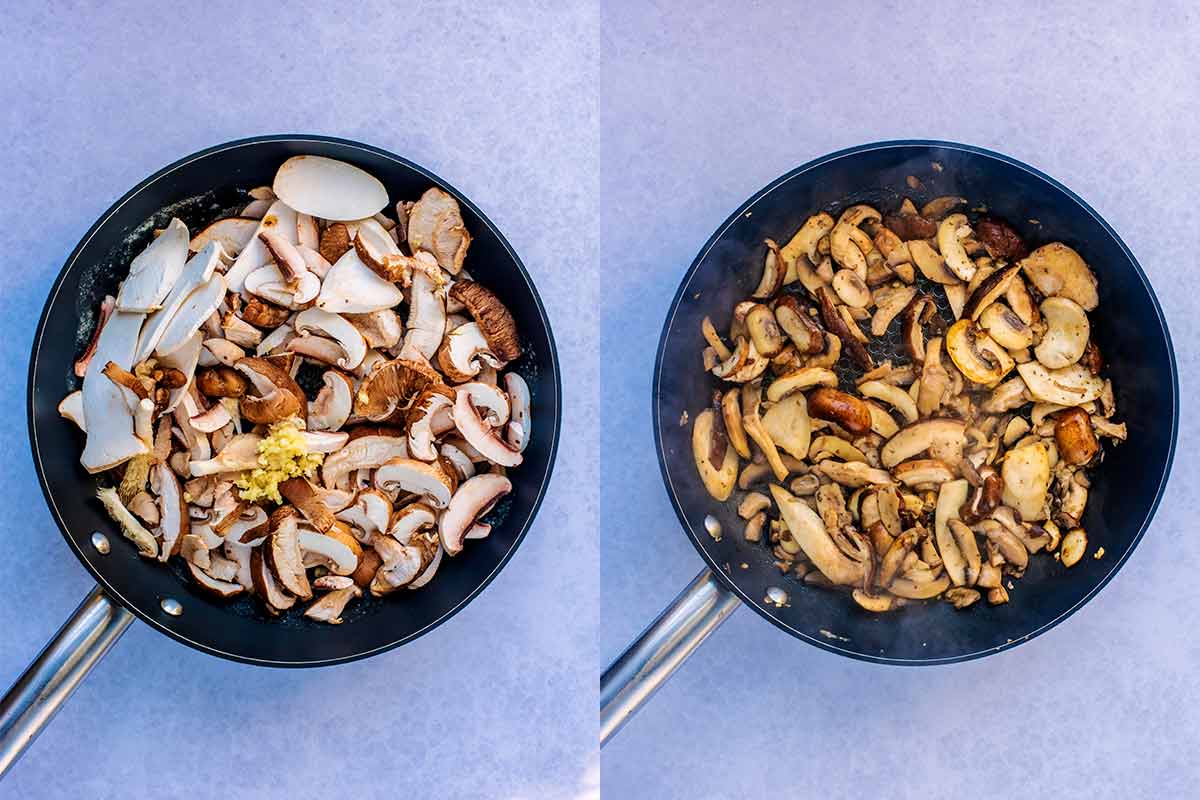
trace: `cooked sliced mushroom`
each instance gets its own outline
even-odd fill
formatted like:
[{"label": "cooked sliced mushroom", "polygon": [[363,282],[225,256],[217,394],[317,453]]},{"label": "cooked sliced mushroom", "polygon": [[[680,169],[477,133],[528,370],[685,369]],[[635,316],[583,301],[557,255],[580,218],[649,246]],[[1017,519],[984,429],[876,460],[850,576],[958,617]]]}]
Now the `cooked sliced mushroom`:
[{"label": "cooked sliced mushroom", "polygon": [[1104,381],[1079,364],[1051,370],[1035,361],[1017,365],[1017,370],[1024,381],[1029,393],[1034,399],[1063,406],[1076,406],[1092,401],[1099,397],[1104,387]]},{"label": "cooked sliced mushroom", "polygon": [[787,269],[786,265],[781,255],[779,246],[772,239],[766,239],[765,243],[767,247],[762,275],[757,288],[751,293],[751,297],[762,300],[768,299],[778,293],[784,284],[784,280]]},{"label": "cooked sliced mushroom", "polygon": [[1036,249],[1019,263],[1027,278],[1044,297],[1063,297],[1073,301],[1087,311],[1095,310],[1099,302],[1096,278],[1079,253],[1063,243],[1055,242]]},{"label": "cooked sliced mushroom", "polygon": [[950,269],[942,258],[929,243],[921,239],[915,239],[907,242],[912,260],[925,278],[938,284],[947,285],[957,284],[961,280]]},{"label": "cooked sliced mushroom", "polygon": [[1091,417],[1081,408],[1075,407],[1066,410],[1057,415],[1054,426],[1054,439],[1060,456],[1068,465],[1083,465],[1089,463],[1098,454],[1100,446],[1094,432]]},{"label": "cooked sliced mushroom", "polygon": [[1033,343],[1035,336],[1034,330],[1024,323],[1008,306],[1001,302],[994,302],[979,316],[978,323],[1000,346],[1012,351],[1028,347]]},{"label": "cooked sliced mushroom", "polygon": [[777,322],[774,311],[763,305],[756,305],[746,317],[746,324],[751,343],[760,354],[769,357],[775,356],[783,349],[784,343],[783,334]]},{"label": "cooked sliced mushroom", "polygon": [[880,451],[881,462],[886,468],[891,468],[902,462],[927,451],[937,451],[939,455],[945,453],[951,443],[957,443],[960,449],[966,426],[963,421],[950,419],[929,419],[908,425],[887,441]]},{"label": "cooked sliced mushroom", "polygon": [[1004,482],[1003,503],[1015,509],[1024,520],[1046,519],[1047,494],[1051,479],[1049,455],[1045,446],[1038,441],[1010,450],[1006,455],[1001,468],[1001,475]]},{"label": "cooked sliced mushroom", "polygon": [[808,397],[808,410],[811,416],[834,422],[853,435],[863,435],[871,430],[872,420],[870,409],[864,401],[854,396],[833,388],[822,386],[811,392]]},{"label": "cooked sliced mushroom", "polygon": [[798,459],[806,459],[810,446],[811,428],[806,399],[801,392],[793,392],[772,405],[761,416],[763,426],[775,444],[789,454]]},{"label": "cooked sliced mushroom", "polygon": [[1050,370],[1067,367],[1078,362],[1083,355],[1090,340],[1090,325],[1086,312],[1079,304],[1065,297],[1050,297],[1043,301],[1039,309],[1047,328],[1041,340],[1034,349],[1034,355],[1041,364]]},{"label": "cooked sliced mushroom", "polygon": [[781,487],[772,484],[771,492],[790,533],[800,546],[806,557],[834,584],[853,585],[861,583],[864,572],[863,565],[843,554],[829,535],[821,518],[806,504]]},{"label": "cooked sliced mushroom", "polygon": [[885,335],[893,320],[905,310],[916,296],[916,288],[909,286],[901,287],[885,287],[875,290],[873,298],[876,304],[876,311],[872,319],[871,334],[876,337]]},{"label": "cooked sliced mushroom", "polygon": [[968,320],[964,319],[955,323],[948,331],[946,337],[946,349],[953,363],[968,380],[986,386],[991,386],[1000,382],[1015,366],[1015,362],[1007,351],[978,326]]},{"label": "cooked sliced mushroom", "polygon": [[898,480],[908,486],[920,487],[941,484],[954,478],[954,473],[948,464],[936,459],[915,459],[900,463],[892,469],[893,476]]},{"label": "cooked sliced mushroom", "polygon": [[887,471],[874,468],[863,462],[842,462],[830,460],[823,460],[817,465],[816,469],[835,482],[847,487],[856,488],[873,485],[886,484],[891,483],[891,476]]},{"label": "cooked sliced mushroom", "polygon": [[914,423],[919,417],[916,405],[908,393],[896,386],[877,381],[865,381],[858,386],[859,393],[864,397],[878,400],[887,403],[900,412],[908,423]]},{"label": "cooked sliced mushroom", "polygon": [[1082,528],[1073,528],[1063,537],[1061,545],[1061,561],[1066,568],[1072,567],[1082,559],[1087,547],[1087,538],[1086,531]]}]

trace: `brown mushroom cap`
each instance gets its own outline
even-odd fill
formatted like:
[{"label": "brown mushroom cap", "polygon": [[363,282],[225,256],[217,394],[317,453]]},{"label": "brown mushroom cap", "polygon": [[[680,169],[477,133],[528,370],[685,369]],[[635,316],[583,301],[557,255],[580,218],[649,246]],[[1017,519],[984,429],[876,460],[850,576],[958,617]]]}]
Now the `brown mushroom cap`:
[{"label": "brown mushroom cap", "polygon": [[[243,417],[254,424],[268,424],[296,416],[306,418],[307,399],[302,389],[290,375],[284,361],[272,358],[248,357],[240,360],[235,364],[235,369],[247,376],[260,392],[259,396],[244,395],[241,399],[240,408]],[[267,384],[271,388],[262,390]]]},{"label": "brown mushroom cap", "polygon": [[363,380],[355,396],[354,407],[355,414],[375,422],[385,421],[397,416],[402,416],[411,405],[413,400],[425,389],[443,383],[441,375],[427,365],[404,359],[397,359],[384,363]]},{"label": "brown mushroom cap", "polygon": [[478,324],[493,353],[505,361],[513,361],[521,355],[521,348],[516,324],[510,312],[498,298],[487,288],[473,281],[467,280],[459,280],[454,283],[450,290],[450,297],[464,305]]}]

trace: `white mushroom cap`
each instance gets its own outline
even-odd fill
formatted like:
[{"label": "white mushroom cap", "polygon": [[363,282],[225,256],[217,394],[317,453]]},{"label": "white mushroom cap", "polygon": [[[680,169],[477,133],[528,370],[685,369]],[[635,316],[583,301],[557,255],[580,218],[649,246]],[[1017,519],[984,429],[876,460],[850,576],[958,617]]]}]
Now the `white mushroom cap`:
[{"label": "white mushroom cap", "polygon": [[510,413],[510,407],[508,395],[496,386],[481,382],[469,382],[455,386],[456,394],[466,393],[477,410],[488,412],[482,415],[485,422],[493,427],[502,427],[509,421]]},{"label": "white mushroom cap", "polygon": [[383,209],[388,203],[387,191],[378,179],[361,169],[345,162],[320,156],[302,155],[290,158],[280,167],[275,176],[272,188],[275,194],[292,208],[302,213],[327,220],[350,221],[369,217]]},{"label": "white mushroom cap", "polygon": [[395,458],[379,466],[374,475],[375,486],[389,495],[394,495],[401,491],[425,496],[435,508],[446,508],[451,499],[452,487],[451,479],[437,463],[426,463],[418,460],[406,458]]},{"label": "white mushroom cap", "polygon": [[403,294],[395,284],[382,278],[362,262],[354,249],[350,249],[332,266],[325,277],[316,301],[317,307],[333,313],[365,313],[396,307],[403,299]]},{"label": "white mushroom cap", "polygon": [[326,371],[323,376],[324,385],[314,401],[309,402],[308,422],[311,429],[317,430],[337,431],[344,425],[352,412],[354,385],[349,377],[333,369]]},{"label": "white mushroom cap", "polygon": [[[315,333],[335,340],[344,352],[344,357],[338,360],[336,366],[350,370],[354,369],[361,363],[367,352],[367,342],[357,328],[340,315],[326,311],[320,308],[310,308],[298,313],[294,324],[295,330],[302,335]],[[293,349],[297,342],[293,341]]]},{"label": "white mushroom cap", "polygon": [[183,271],[188,251],[189,234],[186,224],[173,217],[165,230],[153,240],[130,264],[128,276],[122,284],[116,299],[116,310],[128,312],[151,312],[160,307]]},{"label": "white mushroom cap", "polygon": [[530,392],[527,384],[521,376],[513,372],[509,372],[504,375],[504,382],[510,405],[511,413],[509,424],[506,433],[506,441],[520,452],[524,451],[529,442],[531,430],[531,405]]},{"label": "white mushroom cap", "polygon": [[452,556],[461,552],[466,535],[477,519],[501,497],[511,491],[511,482],[505,477],[493,474],[477,475],[463,483],[455,493],[440,521],[439,534],[443,548]]},{"label": "white mushroom cap", "polygon": [[227,287],[224,276],[215,273],[210,279],[191,292],[179,307],[162,333],[155,350],[159,356],[165,356],[183,347],[213,313],[217,311],[225,297]]},{"label": "white mushroom cap", "polygon": [[470,394],[464,392],[457,395],[454,408],[454,418],[455,424],[464,439],[484,457],[490,461],[501,466],[510,467],[519,465],[523,459],[522,454],[508,443],[498,438],[497,432],[493,430],[483,421],[473,403]]}]

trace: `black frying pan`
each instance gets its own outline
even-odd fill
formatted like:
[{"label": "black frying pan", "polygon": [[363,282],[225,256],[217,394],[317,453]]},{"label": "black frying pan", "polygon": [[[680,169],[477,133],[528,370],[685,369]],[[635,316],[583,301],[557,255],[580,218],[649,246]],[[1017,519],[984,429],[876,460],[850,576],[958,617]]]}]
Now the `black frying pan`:
[{"label": "black frying pan", "polygon": [[[233,660],[268,666],[304,667],[334,664],[371,656],[413,640],[450,618],[480,593],[514,554],[541,503],[552,469],[560,427],[560,378],[553,338],[540,299],[518,256],[483,212],[443,180],[411,162],[377,148],[345,140],[313,136],[271,136],[230,142],[184,158],[143,181],[106,211],[76,247],[52,287],[34,339],[29,376],[29,429],[34,461],[47,503],[66,542],[100,585],[0,704],[0,775],[6,769],[135,615],[170,637],[199,650]],[[514,490],[494,512],[492,535],[472,543],[460,557],[444,560],[435,580],[421,590],[353,602],[338,627],[305,620],[299,607],[278,618],[269,617],[254,598],[219,601],[192,586],[178,566],[168,570],[141,560],[94,498],[96,482],[79,464],[83,435],[56,412],[58,401],[76,385],[71,367],[91,333],[93,310],[125,275],[130,258],[146,245],[152,230],[177,215],[195,232],[228,209],[247,203],[246,190],[271,183],[279,164],[296,154],[317,154],[356,164],[383,181],[392,201],[416,198],[433,184],[457,197],[473,241],[466,262],[474,277],[492,289],[513,313],[522,336],[524,355],[511,366],[527,380],[532,394],[533,428],[522,466],[510,472]],[[105,533],[111,547],[105,555],[93,543],[93,532]]]},{"label": "black frying pan", "polygon": [[[834,153],[796,169],[760,191],[731,215],[703,248],[682,281],[664,325],[656,366],[653,403],[655,436],[664,482],[679,520],[709,569],[611,666],[602,679],[602,738],[610,736],[740,601],[783,630],[811,644],[842,655],[887,664],[938,664],[978,658],[1025,642],[1065,619],[1099,591],[1125,563],[1146,529],[1163,492],[1173,455],[1178,421],[1178,381],[1168,330],[1155,296],[1136,260],[1114,231],[1085,202],[1057,181],[1014,159],[982,149],[947,142],[903,141],[866,145]],[[700,365],[700,323],[709,314],[719,330],[727,329],[733,305],[748,296],[760,281],[764,238],[786,239],[811,214],[823,209],[836,214],[850,204],[869,201],[891,211],[906,194],[919,204],[938,195],[961,195],[1013,224],[1032,246],[1059,239],[1079,250],[1098,276],[1101,304],[1092,317],[1092,334],[1109,364],[1120,419],[1128,423],[1129,444],[1110,448],[1095,474],[1083,523],[1089,534],[1089,556],[1069,570],[1051,558],[1034,558],[1007,605],[958,611],[942,601],[915,605],[881,616],[861,610],[844,593],[815,589],[781,575],[768,548],[745,543],[739,534],[744,524],[731,504],[719,505],[707,495],[693,464],[690,427],[679,424],[684,410],[692,418],[706,407],[715,385]],[[781,607],[766,599],[769,588],[783,589],[789,600]],[[705,528],[710,514],[725,533],[717,542]],[[905,183],[911,174],[923,183],[916,191]],[[1098,544],[1106,548],[1103,560],[1090,558]]]}]

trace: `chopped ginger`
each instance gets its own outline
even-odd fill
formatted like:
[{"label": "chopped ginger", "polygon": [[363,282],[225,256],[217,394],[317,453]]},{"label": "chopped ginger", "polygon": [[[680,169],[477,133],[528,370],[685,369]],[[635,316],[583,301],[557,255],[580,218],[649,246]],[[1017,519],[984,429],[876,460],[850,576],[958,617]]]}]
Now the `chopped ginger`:
[{"label": "chopped ginger", "polygon": [[250,502],[265,499],[278,503],[284,502],[277,487],[282,481],[299,476],[310,477],[323,460],[323,453],[309,453],[304,439],[296,420],[285,420],[271,425],[269,433],[257,446],[259,466],[242,474],[235,482],[240,491],[241,499]]}]

